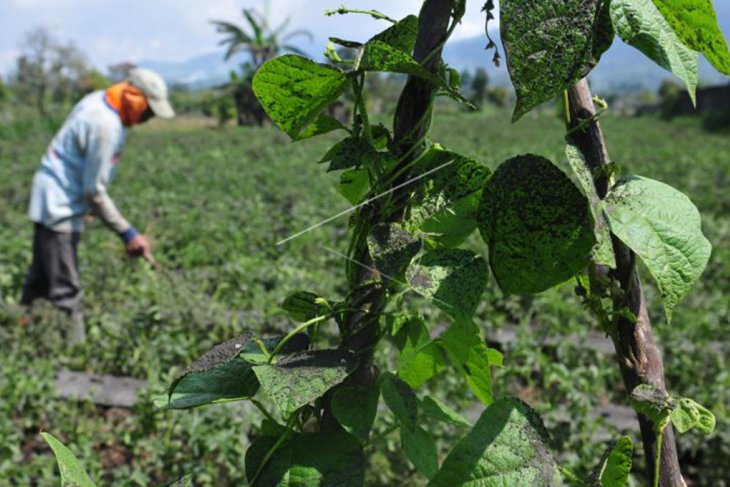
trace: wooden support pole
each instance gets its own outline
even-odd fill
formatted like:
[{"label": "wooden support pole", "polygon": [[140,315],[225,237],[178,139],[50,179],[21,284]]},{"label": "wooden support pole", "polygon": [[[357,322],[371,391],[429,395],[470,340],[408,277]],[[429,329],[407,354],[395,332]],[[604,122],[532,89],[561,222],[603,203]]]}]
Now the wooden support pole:
[{"label": "wooden support pole", "polygon": [[[637,318],[635,322],[624,317],[619,318],[616,329],[612,333],[612,339],[625,386],[629,392],[641,384],[648,384],[662,391],[666,391],[661,354],[654,340],[641,285],[636,267],[635,254],[619,240],[612,236],[617,266],[614,272],[606,268],[597,268],[596,273],[604,275],[609,272],[618,281],[625,295],[615,306],[628,308]],[[599,123],[593,118],[596,112],[587,80],[583,79],[568,90],[571,125],[576,128],[581,121],[591,120],[586,126],[573,132],[569,138],[581,150],[591,170],[607,165],[610,161]],[[661,452],[659,485],[663,487],[677,487],[685,485],[680,469],[672,426],[668,425],[664,431]],[[647,468],[647,479],[653,479],[657,438],[651,419],[637,413],[641,432]],[[609,178],[605,175],[597,178],[596,187],[600,199],[605,197],[609,187]]]}]

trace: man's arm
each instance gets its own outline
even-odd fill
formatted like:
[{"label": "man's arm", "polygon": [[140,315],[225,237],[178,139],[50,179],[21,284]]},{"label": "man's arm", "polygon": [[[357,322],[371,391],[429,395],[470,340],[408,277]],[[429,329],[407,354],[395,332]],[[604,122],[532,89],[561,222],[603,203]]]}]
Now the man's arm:
[{"label": "man's arm", "polygon": [[84,175],[84,193],[93,213],[99,217],[105,225],[122,238],[126,245],[128,253],[135,255],[141,255],[147,252],[149,247],[146,241],[122,215],[107,192],[118,135],[113,128],[100,125],[92,125],[87,132],[85,141],[86,153],[86,165]]}]

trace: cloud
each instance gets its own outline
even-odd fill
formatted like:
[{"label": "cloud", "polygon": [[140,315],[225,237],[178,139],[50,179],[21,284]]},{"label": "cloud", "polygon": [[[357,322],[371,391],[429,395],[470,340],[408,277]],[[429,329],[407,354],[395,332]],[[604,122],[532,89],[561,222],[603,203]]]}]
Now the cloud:
[{"label": "cloud", "polygon": [[[7,73],[14,63],[14,59],[7,60],[20,45],[25,33],[38,26],[50,26],[57,37],[64,42],[72,41],[84,52],[95,66],[103,70],[109,65],[125,60],[133,61],[154,60],[179,62],[202,54],[219,51],[219,35],[209,21],[213,19],[223,19],[243,24],[242,7],[253,8],[268,15],[272,25],[277,26],[289,18],[288,29],[307,29],[314,33],[317,44],[302,43],[302,48],[314,56],[320,53],[328,35],[363,41],[388,25],[383,21],[377,21],[365,15],[324,16],[323,11],[340,7],[343,0],[204,0],[128,0],[124,3],[96,0],[3,0],[3,14],[0,18],[0,51],[7,53],[0,61],[0,73]],[[395,18],[418,12],[422,0],[369,0],[367,8],[375,9]],[[483,15],[479,11],[481,3],[468,6],[467,16],[455,32],[455,38],[464,38],[483,33]]]}]

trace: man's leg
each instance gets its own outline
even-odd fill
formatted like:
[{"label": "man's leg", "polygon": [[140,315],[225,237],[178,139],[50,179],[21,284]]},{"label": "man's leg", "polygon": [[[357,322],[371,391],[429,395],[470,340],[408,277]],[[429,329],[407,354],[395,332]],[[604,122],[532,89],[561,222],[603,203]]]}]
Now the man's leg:
[{"label": "man's leg", "polygon": [[81,306],[81,291],[78,270],[77,248],[79,239],[79,233],[56,232],[41,226],[39,231],[42,235],[40,242],[40,253],[42,258],[44,271],[47,278],[48,288],[47,297],[54,306],[66,312],[70,316],[71,327],[67,334],[69,344],[73,345],[85,342],[85,326]]},{"label": "man's leg", "polygon": [[30,306],[33,301],[38,298],[48,298],[48,278],[45,272],[42,251],[42,240],[44,236],[42,230],[42,226],[35,223],[34,232],[32,262],[24,284],[21,301],[24,306]]}]

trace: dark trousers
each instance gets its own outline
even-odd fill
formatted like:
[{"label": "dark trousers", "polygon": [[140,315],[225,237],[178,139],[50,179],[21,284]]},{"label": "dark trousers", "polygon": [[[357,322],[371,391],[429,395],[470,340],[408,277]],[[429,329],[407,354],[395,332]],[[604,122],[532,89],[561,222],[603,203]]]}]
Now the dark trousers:
[{"label": "dark trousers", "polygon": [[85,341],[85,329],[81,305],[81,292],[78,268],[77,248],[79,240],[79,233],[59,232],[51,230],[36,222],[33,243],[33,254],[32,263],[23,289],[22,303],[29,306],[35,299],[42,298],[49,300],[54,306],[64,311],[71,317],[72,329],[68,335],[70,344],[79,343]]}]

